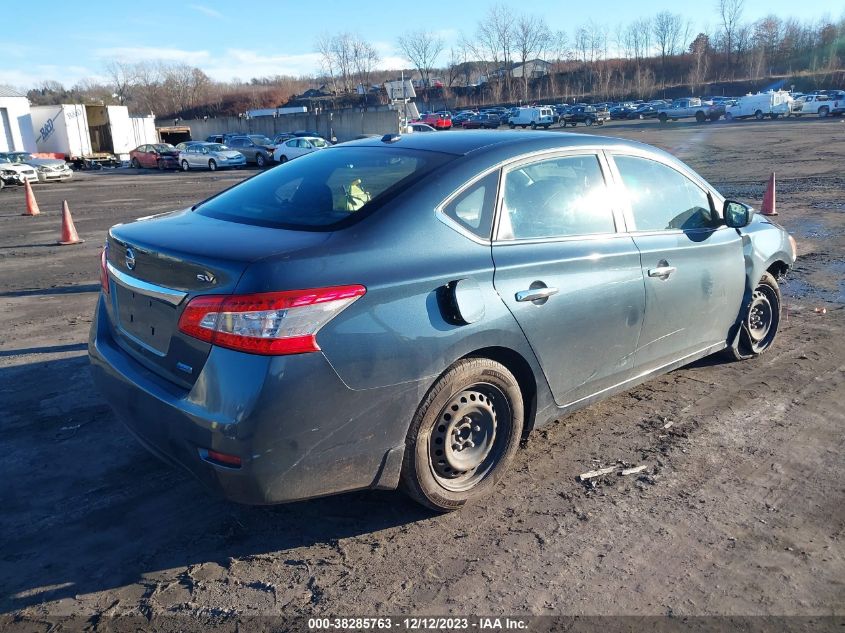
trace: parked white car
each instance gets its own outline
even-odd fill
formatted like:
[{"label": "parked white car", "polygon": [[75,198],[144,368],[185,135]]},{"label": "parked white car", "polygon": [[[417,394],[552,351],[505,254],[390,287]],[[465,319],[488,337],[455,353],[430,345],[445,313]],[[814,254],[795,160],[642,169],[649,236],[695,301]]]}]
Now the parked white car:
[{"label": "parked white car", "polygon": [[276,162],[283,163],[303,155],[330,147],[329,143],[323,139],[318,137],[296,137],[285,142],[276,148],[273,154],[273,158]]},{"label": "parked white car", "polygon": [[35,169],[28,165],[13,162],[4,154],[0,154],[0,177],[6,185],[10,185],[14,184],[23,185],[26,180],[32,183],[38,182],[38,175]]},{"label": "parked white car", "polygon": [[9,152],[0,155],[6,158],[13,163],[26,166],[34,169],[37,175],[37,182],[63,181],[71,179],[73,174],[67,163],[63,160],[58,159],[36,158],[31,154],[27,152]]},{"label": "parked white car", "polygon": [[241,167],[247,163],[244,155],[237,151],[233,150],[222,144],[216,143],[194,143],[186,146],[179,152],[179,162],[183,172],[192,169],[208,169],[212,171],[222,168]]},{"label": "parked white car", "polygon": [[435,128],[423,123],[411,123],[405,127],[405,133],[426,132],[436,132]]}]

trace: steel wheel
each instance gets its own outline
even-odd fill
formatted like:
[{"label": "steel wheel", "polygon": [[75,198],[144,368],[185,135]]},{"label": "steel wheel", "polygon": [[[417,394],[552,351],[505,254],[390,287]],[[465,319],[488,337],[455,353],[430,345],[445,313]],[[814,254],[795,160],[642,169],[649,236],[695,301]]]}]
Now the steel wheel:
[{"label": "steel wheel", "polygon": [[469,501],[489,493],[506,470],[518,447],[522,432],[524,415],[522,394],[518,382],[506,367],[495,361],[485,358],[460,359],[436,381],[420,404],[409,428],[402,470],[401,486],[413,498],[427,507],[440,511],[456,510]]},{"label": "steel wheel", "polygon": [[485,476],[502,454],[502,441],[497,442],[497,406],[506,420],[511,415],[507,400],[502,392],[492,385],[478,384],[457,394],[441,411],[429,440],[429,463],[432,473],[439,484],[448,490],[461,491],[472,487]]},{"label": "steel wheel", "polygon": [[737,335],[733,343],[726,350],[728,356],[736,360],[741,360],[755,357],[763,353],[770,348],[777,335],[779,327],[781,307],[781,301],[780,290],[774,277],[766,272],[752,293],[750,301],[744,311]]},{"label": "steel wheel", "polygon": [[777,302],[770,287],[761,285],[753,292],[752,301],[749,307],[746,318],[743,324],[743,335],[746,344],[753,353],[758,354],[765,350],[770,344],[774,334],[775,316],[773,303]]}]

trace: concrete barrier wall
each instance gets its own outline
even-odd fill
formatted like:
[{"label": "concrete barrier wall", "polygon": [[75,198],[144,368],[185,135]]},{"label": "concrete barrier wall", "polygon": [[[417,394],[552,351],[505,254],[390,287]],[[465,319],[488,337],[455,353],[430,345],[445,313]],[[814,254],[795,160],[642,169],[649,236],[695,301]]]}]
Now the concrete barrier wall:
[{"label": "concrete barrier wall", "polygon": [[175,121],[171,120],[156,120],[156,127],[175,125],[190,127],[192,140],[203,140],[210,135],[228,133],[263,134],[271,138],[278,133],[306,130],[315,131],[326,138],[336,137],[339,142],[353,139],[362,134],[382,134],[398,132],[398,113],[394,111],[367,111],[343,110],[331,113],[309,114],[294,114],[275,117],[259,117],[248,119],[233,117]]}]

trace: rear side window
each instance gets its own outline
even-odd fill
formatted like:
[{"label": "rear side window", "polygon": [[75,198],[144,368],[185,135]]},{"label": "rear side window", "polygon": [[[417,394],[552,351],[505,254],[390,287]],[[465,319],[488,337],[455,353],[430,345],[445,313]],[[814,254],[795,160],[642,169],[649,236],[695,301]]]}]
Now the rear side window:
[{"label": "rear side window", "polygon": [[377,146],[373,147],[335,147],[302,156],[250,179],[197,206],[197,212],[215,218],[243,223],[298,230],[331,230],[348,225],[377,208],[454,157],[446,154]]},{"label": "rear side window", "polygon": [[456,196],[443,207],[444,214],[471,232],[484,239],[490,239],[492,220],[495,207],[499,176],[499,171],[495,170],[471,185]]},{"label": "rear side window", "polygon": [[615,156],[614,159],[628,194],[636,230],[641,231],[668,230],[690,230],[714,227],[714,222],[709,197],[705,191],[677,170],[652,160],[631,156]]}]

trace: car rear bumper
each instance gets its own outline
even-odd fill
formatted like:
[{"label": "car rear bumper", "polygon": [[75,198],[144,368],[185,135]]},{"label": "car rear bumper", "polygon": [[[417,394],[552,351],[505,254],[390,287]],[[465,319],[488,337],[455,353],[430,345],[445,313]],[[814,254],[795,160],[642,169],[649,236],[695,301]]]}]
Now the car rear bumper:
[{"label": "car rear bumper", "polygon": [[[101,294],[89,338],[89,353],[94,381],[119,418],[146,447],[166,461],[183,466],[209,487],[233,501],[250,504],[271,504],[366,488],[395,488],[398,483],[406,434],[412,415],[423,394],[418,383],[358,391],[348,388],[320,353],[273,357],[255,355],[214,347],[192,389],[185,390],[149,371],[123,352],[113,338]],[[241,468],[228,467],[207,461],[207,449],[242,458]]]}]

